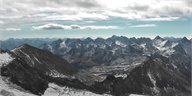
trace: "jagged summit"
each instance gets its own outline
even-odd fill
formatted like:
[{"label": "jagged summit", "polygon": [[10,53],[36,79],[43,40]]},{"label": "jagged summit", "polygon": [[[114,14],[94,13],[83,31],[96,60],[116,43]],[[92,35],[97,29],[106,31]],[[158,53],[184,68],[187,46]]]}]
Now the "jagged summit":
[{"label": "jagged summit", "polygon": [[82,41],[85,41],[83,42],[90,43],[95,41],[91,38],[89,37],[88,37]]},{"label": "jagged summit", "polygon": [[52,42],[53,45],[57,45],[63,42],[63,40],[62,39],[58,39],[58,40]]},{"label": "jagged summit", "polygon": [[163,37],[157,36],[153,39],[156,40],[165,40],[162,38]]},{"label": "jagged summit", "polygon": [[113,39],[120,37],[116,35],[114,35],[110,38],[115,38]]},{"label": "jagged summit", "polygon": [[180,41],[180,42],[185,43],[186,42],[190,42],[190,40],[185,37],[183,37]]},{"label": "jagged summit", "polygon": [[56,55],[52,54],[51,52],[45,51],[29,45],[28,44],[24,44],[24,45],[19,46],[21,47],[15,48],[12,52],[17,56],[21,58],[25,61],[26,61],[29,66],[32,66],[38,68],[38,69],[43,71],[44,72],[51,72],[51,70],[56,70],[60,73],[65,74],[71,74],[75,72],[74,68],[65,60]]},{"label": "jagged summit", "polygon": [[88,40],[92,41],[93,39],[89,37],[88,37],[84,40]]}]

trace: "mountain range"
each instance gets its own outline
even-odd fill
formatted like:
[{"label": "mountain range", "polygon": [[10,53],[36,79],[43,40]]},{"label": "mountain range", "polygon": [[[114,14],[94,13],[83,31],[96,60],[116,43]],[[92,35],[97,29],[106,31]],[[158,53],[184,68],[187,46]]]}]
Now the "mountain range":
[{"label": "mountain range", "polygon": [[[44,95],[52,88],[51,90],[56,90],[52,84],[56,84],[60,88],[68,87],[82,92],[96,96],[102,95],[127,96],[135,94],[154,96],[191,96],[191,41],[185,37],[178,40],[171,40],[158,36],[153,39],[147,38],[128,38],[124,36],[113,36],[107,39],[99,38],[93,39],[88,37],[84,39],[57,39],[45,41],[39,41],[38,45],[34,45],[29,42],[26,44],[15,44],[15,48],[11,47],[5,47],[12,43],[4,41],[2,41],[3,46],[0,51],[0,72],[1,70],[0,84],[8,86],[9,87],[0,87],[0,95],[12,94],[16,95],[15,91],[9,91],[13,89],[23,93],[24,96],[28,96],[28,94],[35,95]],[[53,94],[59,93],[61,95],[66,96],[65,91],[62,90]],[[73,93],[69,92],[67,96]],[[9,89],[11,85],[13,88]],[[13,87],[13,85],[18,87]]]}]

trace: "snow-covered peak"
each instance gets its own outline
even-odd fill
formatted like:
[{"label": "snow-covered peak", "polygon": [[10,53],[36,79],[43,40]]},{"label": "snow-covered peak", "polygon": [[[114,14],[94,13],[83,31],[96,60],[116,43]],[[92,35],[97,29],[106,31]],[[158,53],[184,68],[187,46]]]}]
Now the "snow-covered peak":
[{"label": "snow-covered peak", "polygon": [[174,47],[178,45],[178,43],[171,42],[167,40],[156,40],[154,41],[153,42],[153,46],[159,50],[159,51],[162,55],[167,57],[168,56],[174,53],[175,52]]},{"label": "snow-covered peak", "polygon": [[163,38],[157,37],[153,40],[153,46],[159,50],[164,56],[165,54],[168,55],[172,54],[175,50],[172,48],[178,44],[173,43],[175,42],[171,42],[168,40],[164,40]]},{"label": "snow-covered peak", "polygon": [[159,40],[155,40],[153,43],[153,45],[159,49],[159,47],[163,47],[168,41],[169,40],[165,40],[157,39]]}]

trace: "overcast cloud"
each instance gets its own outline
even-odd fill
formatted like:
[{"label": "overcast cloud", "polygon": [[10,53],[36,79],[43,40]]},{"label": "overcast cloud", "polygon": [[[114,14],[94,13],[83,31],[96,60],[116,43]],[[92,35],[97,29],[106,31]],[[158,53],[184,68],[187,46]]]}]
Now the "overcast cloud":
[{"label": "overcast cloud", "polygon": [[[96,30],[105,29],[105,32],[108,28],[110,30],[116,29],[120,29],[119,32],[121,32],[123,28],[127,31],[130,30],[125,28],[135,29],[132,27],[160,27],[164,24],[160,25],[163,22],[178,22],[175,20],[183,20],[187,18],[192,18],[192,4],[191,0],[0,0],[0,32],[15,31],[13,32],[19,31],[28,30],[32,28],[36,30],[48,30],[57,29],[72,30],[76,29],[81,30]],[[134,21],[133,25],[127,26],[126,24],[132,22],[130,21]],[[187,30],[189,24],[186,22],[185,28]],[[124,22],[118,22],[118,19],[122,20]],[[39,24],[41,26],[35,26]],[[177,25],[177,23],[174,24]]]},{"label": "overcast cloud", "polygon": [[[192,8],[189,0],[109,0],[56,0],[1,0],[0,15],[0,20],[11,19],[32,18],[38,17],[41,20],[79,20],[90,19],[99,20],[108,19],[111,17],[118,17],[127,19],[152,20],[162,21],[165,19],[149,19],[152,18],[162,18],[167,17],[165,18],[181,17],[192,16]],[[164,20],[167,21],[167,19]]]}]

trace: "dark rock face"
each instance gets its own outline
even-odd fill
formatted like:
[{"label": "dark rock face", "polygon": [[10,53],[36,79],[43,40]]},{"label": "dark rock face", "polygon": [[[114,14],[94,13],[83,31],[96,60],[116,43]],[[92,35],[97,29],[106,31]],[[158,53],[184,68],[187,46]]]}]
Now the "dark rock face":
[{"label": "dark rock face", "polygon": [[13,52],[16,56],[23,59],[23,61],[25,61],[28,65],[37,69],[41,71],[42,71],[45,75],[47,71],[49,74],[52,70],[56,70],[60,73],[66,75],[64,74],[71,75],[76,72],[75,68],[71,65],[65,60],[61,58],[58,56],[52,54],[52,53],[42,50],[39,49],[25,44],[25,45],[20,46],[20,47],[15,49]]},{"label": "dark rock face", "polygon": [[25,89],[29,90],[33,93],[38,95],[43,94],[46,89],[48,86],[48,82],[40,76],[40,70],[39,72],[35,69],[31,67],[26,64],[25,63],[22,59],[14,59],[10,64],[1,68],[1,75],[4,76],[9,77],[9,80],[14,83],[24,88]]}]

